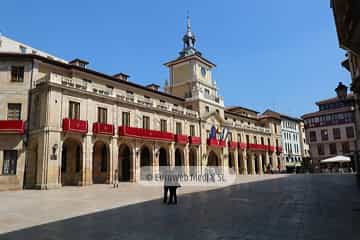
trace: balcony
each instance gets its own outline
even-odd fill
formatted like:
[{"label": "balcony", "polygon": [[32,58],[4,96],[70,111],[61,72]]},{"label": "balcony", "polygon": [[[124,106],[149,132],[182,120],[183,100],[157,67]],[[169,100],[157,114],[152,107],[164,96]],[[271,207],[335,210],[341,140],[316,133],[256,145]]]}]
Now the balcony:
[{"label": "balcony", "polygon": [[208,139],[207,142],[208,146],[217,147],[225,147],[226,145],[225,141],[221,140],[218,140],[214,138],[210,138],[212,139]]},{"label": "balcony", "polygon": [[95,134],[108,135],[113,136],[115,131],[114,125],[102,123],[101,123],[98,122],[93,124],[93,133]]},{"label": "balcony", "polygon": [[200,145],[201,143],[201,138],[199,137],[193,136],[189,136],[189,143],[192,145]]},{"label": "balcony", "polygon": [[239,143],[239,147],[241,150],[245,150],[246,149],[248,144],[244,143],[239,142],[241,143]]},{"label": "balcony", "polygon": [[271,152],[275,152],[276,148],[277,147],[272,146],[268,146],[268,151]]},{"label": "balcony", "polygon": [[25,122],[21,120],[0,120],[0,133],[11,133],[20,134],[24,134],[25,130]]},{"label": "balcony", "polygon": [[175,137],[175,142],[181,144],[187,144],[188,142],[188,137],[189,136],[185,135],[176,134]]},{"label": "balcony", "polygon": [[70,132],[72,132],[84,134],[88,132],[88,122],[86,121],[74,119],[64,118],[63,121],[63,131]]},{"label": "balcony", "polygon": [[147,139],[165,141],[174,141],[174,134],[167,132],[163,132],[154,130],[150,130],[139,128],[124,126],[120,126],[119,129],[119,136],[132,137],[136,138]]},{"label": "balcony", "polygon": [[231,149],[235,149],[238,148],[238,142],[233,141],[229,141],[228,143],[228,147]]},{"label": "balcony", "polygon": [[259,144],[248,144],[248,148],[251,150],[258,151],[266,151],[268,150],[268,146],[267,145]]}]

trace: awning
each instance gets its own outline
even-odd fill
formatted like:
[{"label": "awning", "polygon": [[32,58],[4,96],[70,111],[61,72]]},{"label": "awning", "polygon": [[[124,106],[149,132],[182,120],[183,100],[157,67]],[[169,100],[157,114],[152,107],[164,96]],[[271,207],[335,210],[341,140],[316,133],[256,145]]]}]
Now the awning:
[{"label": "awning", "polygon": [[333,157],[321,160],[321,163],[334,163],[347,162],[351,162],[351,158],[350,157],[342,156],[335,156],[337,157]]}]

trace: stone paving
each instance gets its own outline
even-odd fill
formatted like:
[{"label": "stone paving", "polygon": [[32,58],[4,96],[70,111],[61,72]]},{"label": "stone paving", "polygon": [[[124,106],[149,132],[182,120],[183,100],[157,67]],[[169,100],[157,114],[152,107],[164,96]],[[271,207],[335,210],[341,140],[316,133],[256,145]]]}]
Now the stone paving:
[{"label": "stone paving", "polygon": [[360,239],[360,183],[354,175],[267,175],[263,176],[253,176],[239,177],[235,185],[221,188],[187,187],[180,190],[179,204],[168,206],[161,203],[162,189],[158,187],[146,187],[135,184],[121,184],[118,189],[113,189],[109,186],[99,185],[81,188],[67,187],[60,190],[38,191],[0,192],[0,239],[145,239],[356,239]]}]

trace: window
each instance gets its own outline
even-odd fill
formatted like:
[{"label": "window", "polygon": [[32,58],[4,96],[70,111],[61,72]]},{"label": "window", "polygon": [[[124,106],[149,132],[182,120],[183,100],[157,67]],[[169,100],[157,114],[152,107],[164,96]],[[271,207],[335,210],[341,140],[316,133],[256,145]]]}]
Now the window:
[{"label": "window", "polygon": [[177,122],[176,125],[176,134],[182,134],[182,126],[180,122]]},{"label": "window", "polygon": [[246,143],[249,144],[249,135],[246,135]]},{"label": "window", "polygon": [[342,145],[342,149],[343,153],[350,153],[350,151],[349,142],[343,142]]},{"label": "window", "polygon": [[346,130],[347,138],[353,138],[354,136],[354,128],[352,127],[346,127]]},{"label": "window", "polygon": [[329,146],[330,150],[330,154],[337,154],[337,152],[336,143],[331,143]]},{"label": "window", "polygon": [[14,175],[16,174],[17,162],[18,154],[16,150],[4,150],[4,155],[3,168],[3,172],[2,170],[3,175]]},{"label": "window", "polygon": [[241,141],[241,134],[238,134],[237,137],[238,142],[240,143]]},{"label": "window", "polygon": [[254,141],[254,142],[252,143],[257,144],[257,137],[255,136],[253,137]]},{"label": "window", "polygon": [[11,103],[9,103],[8,106],[8,114],[7,119],[10,120],[20,120],[21,118],[21,104]]},{"label": "window", "polygon": [[209,112],[210,110],[209,106],[206,106],[205,109],[206,112]]},{"label": "window", "polygon": [[334,128],[333,131],[333,135],[334,139],[341,139],[341,133],[339,128]]},{"label": "window", "polygon": [[233,140],[232,136],[232,133],[230,132],[228,132],[228,141],[231,141],[229,142],[233,141],[232,138]]},{"label": "window", "polygon": [[150,118],[147,116],[143,116],[143,129],[145,129],[149,130],[150,128]]},{"label": "window", "polygon": [[98,107],[98,122],[101,123],[107,123],[107,109],[105,108]]},{"label": "window", "polygon": [[210,93],[209,89],[206,89],[205,87],[205,95],[208,95],[209,97]]},{"label": "window", "polygon": [[27,49],[26,47],[20,45],[19,48],[21,53],[24,54],[26,53]]},{"label": "window", "polygon": [[326,129],[322,129],[324,130],[321,130],[321,137],[322,141],[327,141],[328,139],[328,131]]},{"label": "window", "polygon": [[11,81],[16,82],[23,82],[24,80],[24,67],[22,66],[12,66],[11,69]]},{"label": "window", "polygon": [[70,101],[69,106],[69,118],[71,119],[75,119],[79,120],[80,118],[80,103],[76,102]]},{"label": "window", "polygon": [[195,132],[195,126],[194,125],[190,125],[190,136],[195,136],[196,135]]},{"label": "window", "polygon": [[316,132],[314,131],[310,131],[310,141],[313,142],[317,141]]},{"label": "window", "polygon": [[318,150],[318,154],[320,155],[324,155],[324,145],[322,144],[318,144],[317,146]]},{"label": "window", "polygon": [[122,126],[130,126],[130,112],[122,112]]},{"label": "window", "polygon": [[168,120],[162,119],[160,121],[160,131],[163,132],[167,132],[167,121]]},{"label": "window", "polygon": [[261,137],[261,144],[264,145],[264,139],[265,138]]}]

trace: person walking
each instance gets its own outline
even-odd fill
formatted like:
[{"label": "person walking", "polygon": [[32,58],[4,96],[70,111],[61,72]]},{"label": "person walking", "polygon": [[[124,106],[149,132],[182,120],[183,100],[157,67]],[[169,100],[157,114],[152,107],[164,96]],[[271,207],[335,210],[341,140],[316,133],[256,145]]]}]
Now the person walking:
[{"label": "person walking", "polygon": [[170,188],[170,196],[168,204],[177,204],[177,188],[181,187],[180,182],[179,184],[179,179],[178,175],[174,174],[172,174],[172,180]]}]

